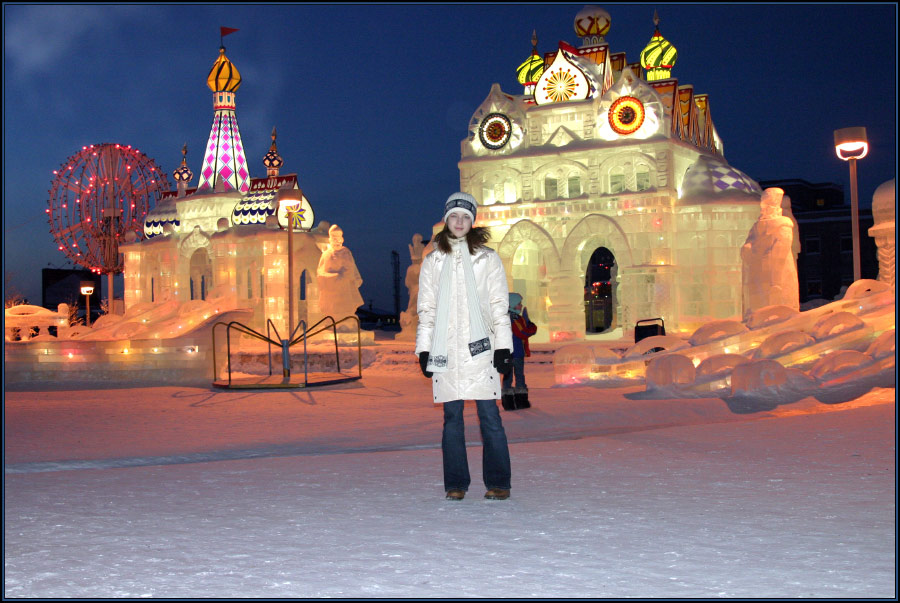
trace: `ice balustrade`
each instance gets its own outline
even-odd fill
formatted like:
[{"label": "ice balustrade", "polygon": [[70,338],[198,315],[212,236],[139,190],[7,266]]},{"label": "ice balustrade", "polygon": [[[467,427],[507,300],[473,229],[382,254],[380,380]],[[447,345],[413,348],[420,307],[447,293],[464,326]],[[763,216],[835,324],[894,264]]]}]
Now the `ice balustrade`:
[{"label": "ice balustrade", "polygon": [[55,327],[59,335],[65,336],[69,330],[69,304],[59,304],[57,312],[38,306],[26,304],[19,304],[5,309],[4,329],[6,341],[28,341],[35,337],[41,338],[53,336],[48,334],[49,327]]}]

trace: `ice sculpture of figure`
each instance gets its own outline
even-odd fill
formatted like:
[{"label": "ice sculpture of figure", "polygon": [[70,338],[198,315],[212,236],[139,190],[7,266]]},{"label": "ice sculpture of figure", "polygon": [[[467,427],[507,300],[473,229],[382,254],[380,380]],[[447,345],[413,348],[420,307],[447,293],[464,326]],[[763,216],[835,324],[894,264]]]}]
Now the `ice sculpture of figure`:
[{"label": "ice sculpture of figure", "polygon": [[868,231],[869,235],[874,238],[877,248],[878,270],[878,280],[887,284],[892,287],[895,285],[895,243],[896,239],[895,222],[895,201],[896,197],[895,184],[895,178],[881,184],[876,190],[873,196],[872,209],[874,224]]},{"label": "ice sculpture of figure", "polygon": [[343,246],[343,230],[336,224],[329,227],[329,242],[319,261],[317,272],[320,311],[323,315],[331,316],[337,321],[347,316],[354,315],[357,308],[364,303],[359,291],[362,280],[350,250]]},{"label": "ice sculpture of figure", "polygon": [[408,245],[411,260],[411,264],[406,273],[405,284],[409,292],[409,301],[407,309],[400,316],[401,333],[396,336],[394,340],[414,340],[418,324],[417,304],[419,276],[425,248],[422,242],[423,238],[421,234],[417,233],[412,236],[412,243]]},{"label": "ice sculpture of figure", "polygon": [[743,314],[745,319],[754,311],[770,305],[783,305],[793,309],[799,309],[799,290],[797,270],[792,251],[794,222],[782,214],[781,202],[784,192],[781,188],[769,188],[764,191],[760,204],[761,210],[760,217],[751,229],[745,242],[741,249]]}]

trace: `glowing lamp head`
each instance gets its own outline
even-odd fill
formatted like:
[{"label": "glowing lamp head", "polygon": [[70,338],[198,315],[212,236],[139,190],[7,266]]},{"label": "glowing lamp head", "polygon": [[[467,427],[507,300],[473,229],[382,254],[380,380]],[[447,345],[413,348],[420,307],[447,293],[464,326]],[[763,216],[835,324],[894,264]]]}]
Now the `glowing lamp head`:
[{"label": "glowing lamp head", "polygon": [[278,191],[278,202],[280,207],[287,211],[297,211],[300,207],[302,196],[302,191],[299,189],[293,189],[285,188]]},{"label": "glowing lamp head", "polygon": [[88,281],[83,281],[80,286],[80,291],[82,295],[89,296],[94,292],[94,284]]},{"label": "glowing lamp head", "polygon": [[836,155],[840,159],[846,161],[853,159],[862,159],[868,154],[868,147],[867,136],[865,127],[852,127],[850,128],[845,128],[834,131],[834,139]]}]

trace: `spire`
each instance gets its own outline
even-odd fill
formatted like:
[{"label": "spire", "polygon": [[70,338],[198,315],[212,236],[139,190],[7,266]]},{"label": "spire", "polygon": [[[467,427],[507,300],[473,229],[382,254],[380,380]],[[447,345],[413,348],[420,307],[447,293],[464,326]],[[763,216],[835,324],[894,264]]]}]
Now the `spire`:
[{"label": "spire", "polygon": [[211,131],[205,151],[205,155],[198,188],[198,192],[235,190],[245,193],[249,190],[250,178],[236,117],[236,92],[241,84],[241,76],[234,64],[225,56],[225,49],[223,45],[219,50],[219,55],[211,69],[207,79],[207,85],[213,92],[214,117]]},{"label": "spire", "polygon": [[533,96],[535,85],[544,71],[544,61],[539,55],[537,51],[537,46],[538,40],[534,29],[532,37],[532,53],[517,69],[517,75],[519,83],[525,86],[524,92],[526,96]]},{"label": "spire", "polygon": [[177,195],[179,198],[185,196],[186,191],[188,184],[193,177],[193,173],[187,165],[186,158],[187,150],[187,146],[185,142],[182,150],[183,158],[180,167],[173,172],[173,177],[177,185]]},{"label": "spire", "polygon": [[671,70],[677,59],[677,49],[660,34],[658,26],[659,22],[658,12],[654,9],[654,19],[655,31],[649,43],[641,53],[640,58],[641,65],[647,72],[647,81],[653,81],[671,78]]},{"label": "spire", "polygon": [[272,143],[268,152],[263,159],[263,163],[267,169],[267,176],[271,177],[279,175],[279,169],[283,164],[283,160],[277,151],[276,140],[277,134],[274,125],[271,136]]}]

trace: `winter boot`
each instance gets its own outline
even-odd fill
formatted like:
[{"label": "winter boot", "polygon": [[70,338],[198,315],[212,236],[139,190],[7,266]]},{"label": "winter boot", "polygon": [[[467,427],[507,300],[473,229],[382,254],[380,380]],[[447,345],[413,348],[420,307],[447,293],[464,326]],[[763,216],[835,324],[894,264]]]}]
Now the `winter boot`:
[{"label": "winter boot", "polygon": [[501,401],[503,409],[509,411],[516,409],[515,398],[515,393],[511,390],[503,390],[501,393]]},{"label": "winter boot", "polygon": [[514,404],[516,410],[530,408],[530,403],[528,397],[528,391],[526,390],[524,391],[518,391],[514,393]]}]

